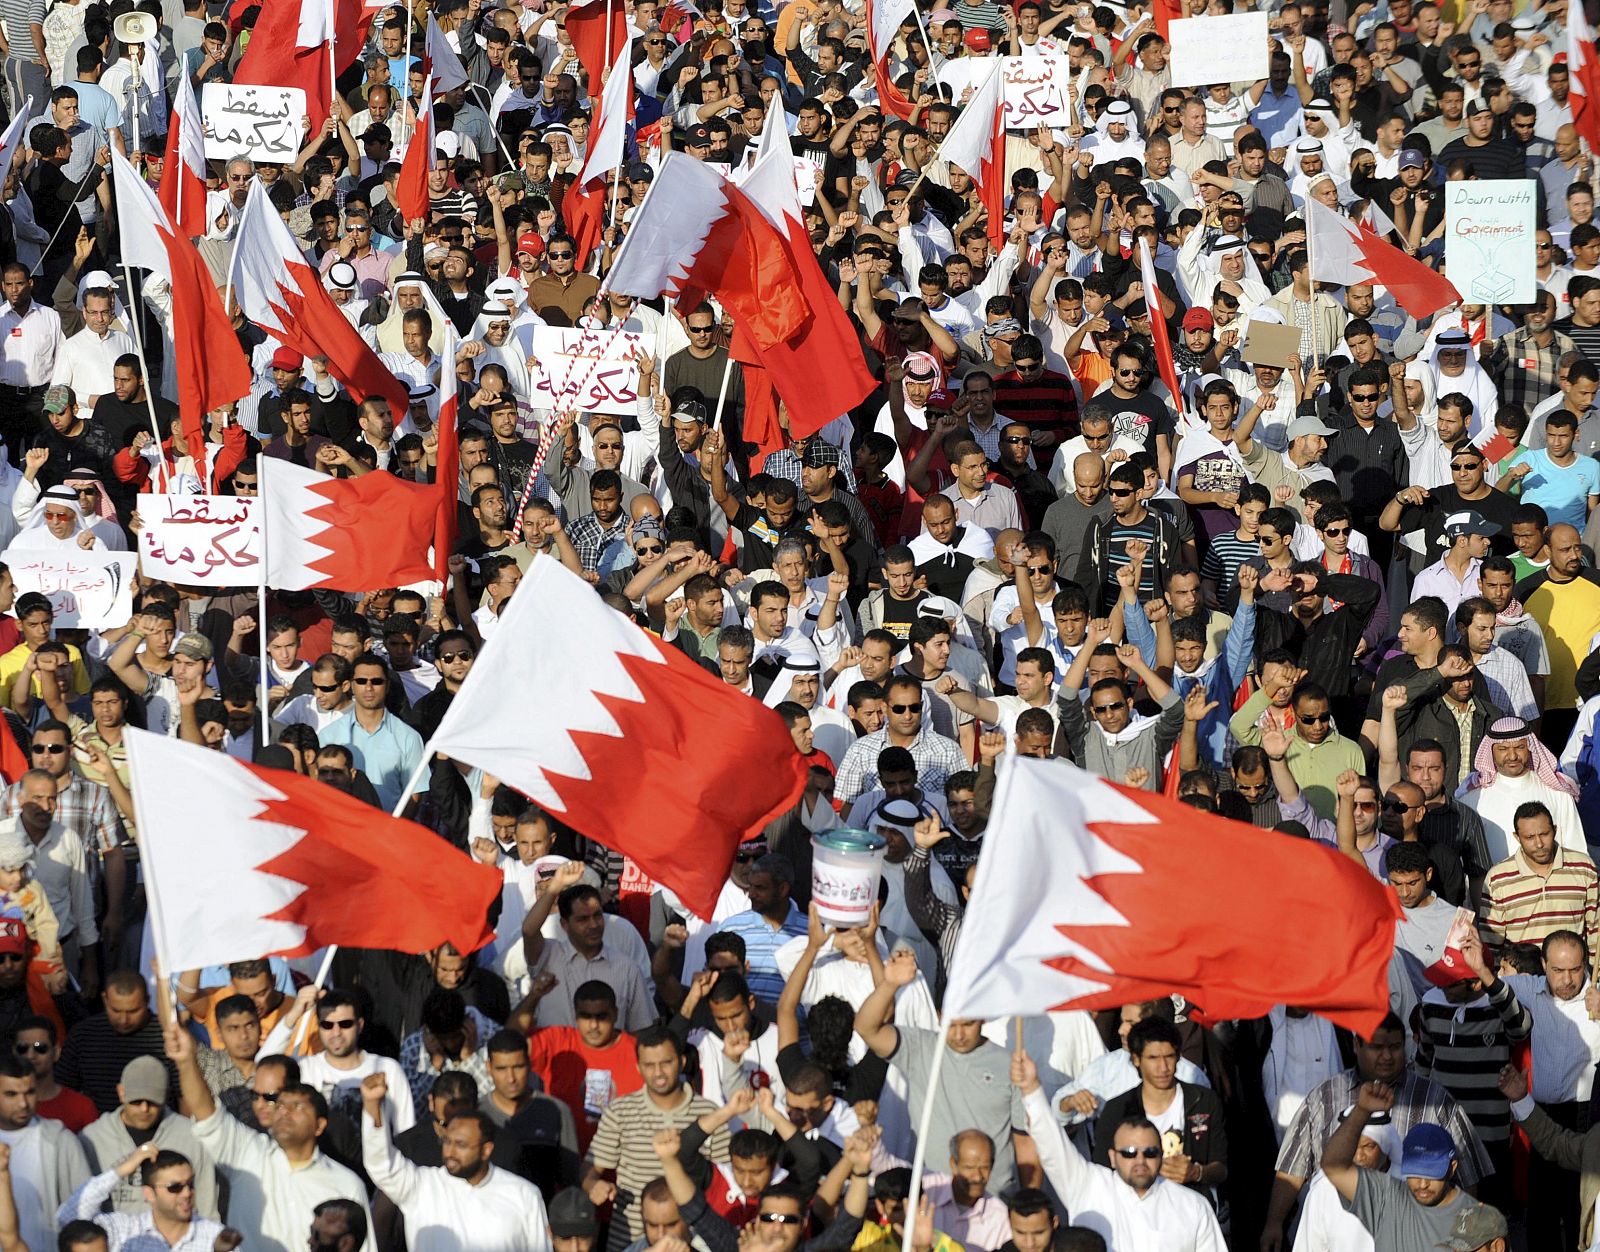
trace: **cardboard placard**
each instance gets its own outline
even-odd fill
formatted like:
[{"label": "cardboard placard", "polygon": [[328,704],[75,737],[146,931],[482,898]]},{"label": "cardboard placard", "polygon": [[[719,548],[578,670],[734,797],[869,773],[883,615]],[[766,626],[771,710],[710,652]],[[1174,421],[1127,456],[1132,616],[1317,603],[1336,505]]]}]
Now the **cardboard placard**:
[{"label": "cardboard placard", "polygon": [[1451,282],[1468,303],[1501,304],[1525,304],[1531,302],[1539,288],[1535,245],[1537,190],[1536,180],[1463,180],[1444,184],[1446,217],[1445,246],[1446,271]]},{"label": "cardboard placard", "polygon": [[1291,361],[1298,362],[1301,334],[1298,327],[1251,320],[1248,325],[1245,338],[1240,350],[1241,356],[1247,363],[1287,368]]},{"label": "cardboard placard", "polygon": [[1264,11],[1180,19],[1169,22],[1170,53],[1169,66],[1172,87],[1202,86],[1216,83],[1253,83],[1267,78],[1269,70],[1268,14]]},{"label": "cardboard placard", "polygon": [[139,536],[140,557],[146,576],[184,585],[213,587],[254,586],[261,580],[262,535],[255,497],[145,494],[138,498],[138,510],[143,526]]},{"label": "cardboard placard", "polygon": [[243,157],[256,161],[293,163],[302,143],[302,122],[306,115],[305,89],[294,87],[256,86],[208,82],[202,89],[201,103],[204,122],[205,152],[207,160],[224,160]]},{"label": "cardboard placard", "polygon": [[[1009,130],[1031,130],[1041,125],[1063,128],[1070,126],[1072,120],[1066,90],[1072,79],[1070,67],[1065,57],[1035,55],[1002,58],[1004,125]],[[963,91],[982,82],[992,62],[985,57],[965,57],[945,62],[938,72],[937,79],[949,89],[953,99],[959,101]]]},{"label": "cardboard placard", "polygon": [[538,365],[531,404],[561,412],[569,410],[625,416],[637,416],[639,372],[634,358],[644,339],[636,332],[579,329],[541,326],[534,328],[531,353]]},{"label": "cardboard placard", "polygon": [[54,610],[54,627],[99,629],[126,624],[132,614],[132,593],[139,558],[133,553],[58,548],[21,548],[13,546],[0,555],[12,573],[18,597],[27,592],[38,592],[48,597]]}]

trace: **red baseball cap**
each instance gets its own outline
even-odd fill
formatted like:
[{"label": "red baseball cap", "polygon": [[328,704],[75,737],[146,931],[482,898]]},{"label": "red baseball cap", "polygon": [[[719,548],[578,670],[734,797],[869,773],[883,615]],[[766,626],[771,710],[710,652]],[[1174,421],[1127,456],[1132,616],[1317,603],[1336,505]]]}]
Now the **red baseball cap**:
[{"label": "red baseball cap", "polygon": [[1186,312],[1182,321],[1182,329],[1186,331],[1203,329],[1208,330],[1214,329],[1214,320],[1212,314],[1206,309],[1196,307]]},{"label": "red baseball cap", "polygon": [[536,257],[542,256],[545,250],[545,243],[542,237],[536,232],[529,231],[520,235],[517,240],[517,252],[522,253],[528,253]]},{"label": "red baseball cap", "polygon": [[279,348],[274,352],[270,363],[272,368],[287,370],[300,370],[303,365],[303,356],[291,348],[284,346]]},{"label": "red baseball cap", "polygon": [[14,914],[0,914],[0,952],[27,954],[29,949],[28,935],[23,920]]},{"label": "red baseball cap", "polygon": [[966,46],[973,51],[986,52],[991,48],[991,37],[988,30],[980,28],[967,31],[963,40]]}]

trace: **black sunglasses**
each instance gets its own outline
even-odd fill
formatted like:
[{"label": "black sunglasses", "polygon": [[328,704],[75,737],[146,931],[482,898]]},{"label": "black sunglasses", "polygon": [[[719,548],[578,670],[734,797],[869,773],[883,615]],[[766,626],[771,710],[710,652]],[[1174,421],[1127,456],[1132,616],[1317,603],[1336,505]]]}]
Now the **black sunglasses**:
[{"label": "black sunglasses", "polygon": [[35,753],[44,753],[52,755],[59,755],[64,753],[68,750],[66,745],[56,744],[32,744],[32,751]]},{"label": "black sunglasses", "polygon": [[1118,1156],[1130,1161],[1142,1157],[1147,1160],[1161,1159],[1165,1153],[1161,1146],[1148,1146],[1143,1148],[1127,1147],[1119,1147],[1114,1149]]},{"label": "black sunglasses", "polygon": [[909,704],[894,703],[889,706],[892,712],[897,714],[916,713],[920,714],[923,710],[924,705],[921,701]]},{"label": "black sunglasses", "polygon": [[340,1019],[323,1019],[319,1021],[319,1027],[323,1029],[349,1029],[355,1027],[357,1019],[353,1018],[342,1018]]}]

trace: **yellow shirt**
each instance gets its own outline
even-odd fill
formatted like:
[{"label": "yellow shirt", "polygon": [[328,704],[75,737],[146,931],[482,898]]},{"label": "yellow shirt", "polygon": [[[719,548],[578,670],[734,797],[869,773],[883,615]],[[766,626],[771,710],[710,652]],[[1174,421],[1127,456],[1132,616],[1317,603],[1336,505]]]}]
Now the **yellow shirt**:
[{"label": "yellow shirt", "polygon": [[1549,654],[1550,668],[1544,695],[1548,708],[1572,709],[1579,704],[1575,681],[1577,670],[1588,654],[1591,641],[1600,630],[1600,574],[1585,568],[1578,577],[1567,583],[1555,583],[1546,576],[1524,602],[1525,611],[1538,622],[1543,630]]},{"label": "yellow shirt", "polygon": [[[12,701],[12,690],[32,651],[25,643],[20,643],[0,658],[0,701],[6,708],[14,708]],[[75,645],[67,644],[72,673],[70,692],[71,697],[80,697],[88,693],[91,683],[80,651]],[[33,692],[36,697],[42,693],[36,674],[32,683]]]}]

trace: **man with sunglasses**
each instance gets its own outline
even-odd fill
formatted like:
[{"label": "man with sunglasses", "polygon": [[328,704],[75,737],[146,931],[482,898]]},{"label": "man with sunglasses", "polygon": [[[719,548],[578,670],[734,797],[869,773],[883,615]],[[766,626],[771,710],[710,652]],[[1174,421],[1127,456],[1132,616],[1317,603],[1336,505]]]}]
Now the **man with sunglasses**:
[{"label": "man with sunglasses", "polygon": [[420,762],[423,744],[420,735],[385,708],[391,676],[385,661],[372,652],[364,652],[352,663],[353,708],[324,729],[320,737],[323,747],[338,745],[350,748],[357,766],[370,781],[385,809],[391,808],[399,799],[402,787]]},{"label": "man with sunglasses", "polygon": [[408,1130],[416,1123],[416,1111],[410,1098],[396,1098],[395,1093],[407,1093],[406,1078],[397,1061],[362,1050],[359,1040],[366,1024],[354,994],[336,989],[322,992],[313,1005],[320,1051],[300,1058],[301,1082],[320,1091],[331,1112],[357,1117],[361,1104],[361,1085],[368,1074],[381,1073],[388,1077],[388,1095],[384,1101],[385,1124],[395,1136]]},{"label": "man with sunglasses", "polygon": [[836,773],[835,799],[845,806],[879,785],[879,758],[887,746],[907,749],[916,765],[918,783],[926,792],[938,793],[948,776],[965,768],[958,744],[934,731],[931,718],[925,719],[923,691],[920,679],[901,673],[884,683],[888,715],[882,730],[863,736],[850,746]]},{"label": "man with sunglasses", "polygon": [[[105,1235],[108,1252],[147,1246],[206,1249],[240,1246],[241,1235],[205,1213],[216,1213],[215,1201],[208,1205],[197,1191],[212,1171],[208,1161],[197,1173],[194,1155],[151,1140],[140,1144],[116,1163],[82,1184],[56,1214],[64,1234],[79,1224],[98,1226]],[[137,1205],[128,1208],[117,1201],[124,1194],[136,1197]],[[114,1207],[108,1212],[101,1210],[109,1199]]]},{"label": "man with sunglasses", "polygon": [[74,1133],[80,1132],[100,1116],[99,1110],[82,1093],[62,1085],[55,1079],[54,1070],[60,1055],[58,1029],[55,1023],[42,1016],[22,1018],[16,1025],[13,1036],[12,1052],[33,1069],[40,1116],[59,1121]]},{"label": "man with sunglasses", "polygon": [[[169,1078],[165,1063],[151,1056],[136,1057],[124,1067],[118,1089],[121,1106],[103,1114],[79,1135],[92,1169],[98,1172],[142,1149],[180,1155],[190,1167],[184,1184],[192,1211],[212,1220],[219,1214],[217,1180],[210,1156],[195,1138],[192,1120],[167,1108]],[[134,1216],[151,1212],[150,1188],[139,1189],[124,1175],[103,1199],[108,1199],[111,1212]]]},{"label": "man with sunglasses", "polygon": [[557,325],[576,325],[585,307],[599,292],[599,280],[592,275],[576,270],[577,246],[570,236],[558,233],[550,236],[545,253],[547,272],[531,281],[527,287],[529,307],[541,317]]}]

